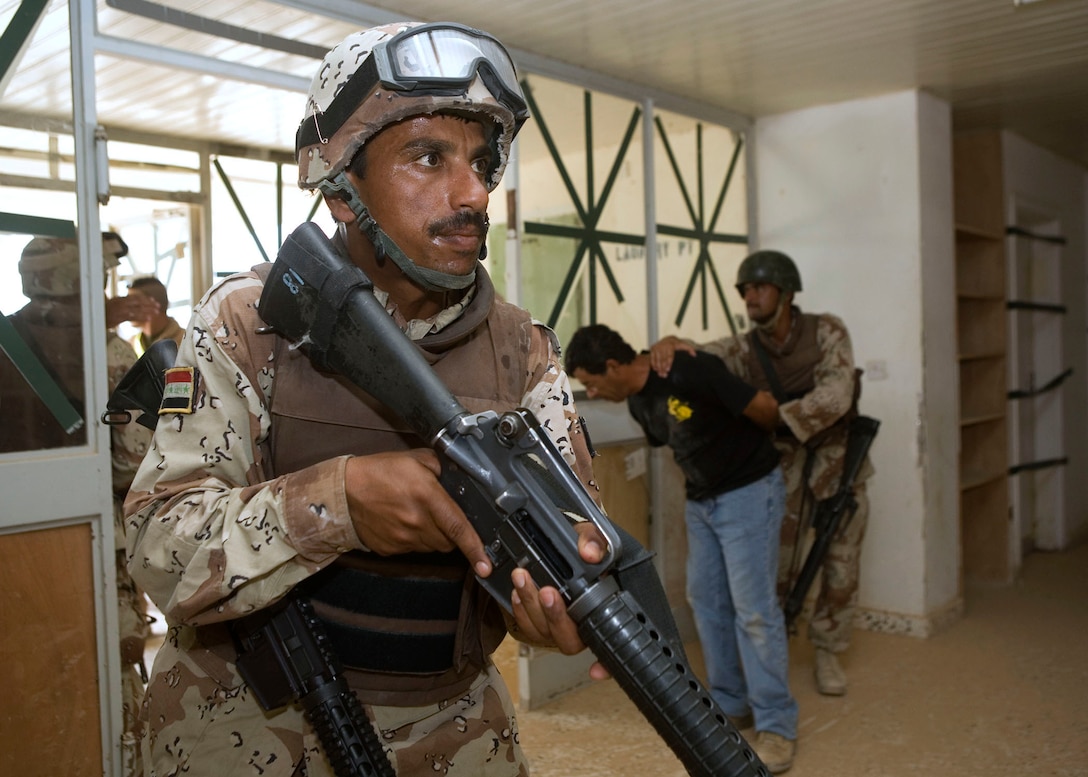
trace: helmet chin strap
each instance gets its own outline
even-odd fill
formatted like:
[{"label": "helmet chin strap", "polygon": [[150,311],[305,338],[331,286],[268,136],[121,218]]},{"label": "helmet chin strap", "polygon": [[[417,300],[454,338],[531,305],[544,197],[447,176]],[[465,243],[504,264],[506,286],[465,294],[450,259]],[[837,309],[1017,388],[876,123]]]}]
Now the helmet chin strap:
[{"label": "helmet chin strap", "polygon": [[780,294],[774,315],[766,321],[762,323],[756,322],[756,328],[764,332],[769,335],[774,333],[777,325],[781,319],[785,310],[789,307],[789,303],[787,303],[784,294]]},{"label": "helmet chin strap", "polygon": [[[437,292],[466,289],[475,281],[475,268],[468,275],[456,275],[418,266],[403,251],[380,227],[373,218],[345,173],[342,171],[332,178],[323,180],[318,187],[324,193],[344,200],[356,217],[356,224],[374,246],[377,260],[388,257],[410,280],[428,290]],[[483,260],[486,255],[486,244],[481,250],[479,259]]]}]

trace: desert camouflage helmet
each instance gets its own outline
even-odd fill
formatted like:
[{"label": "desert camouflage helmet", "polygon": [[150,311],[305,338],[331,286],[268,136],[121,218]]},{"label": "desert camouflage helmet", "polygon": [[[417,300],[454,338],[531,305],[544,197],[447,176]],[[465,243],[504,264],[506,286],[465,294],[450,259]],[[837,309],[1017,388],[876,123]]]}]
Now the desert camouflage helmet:
[{"label": "desert camouflage helmet", "polygon": [[313,190],[343,171],[366,141],[388,125],[413,116],[445,112],[481,114],[497,126],[492,140],[495,154],[486,178],[489,190],[497,186],[508,160],[512,140],[529,115],[512,60],[499,42],[486,33],[453,23],[413,23],[401,22],[377,27],[351,34],[327,54],[311,84],[304,115],[296,134],[296,154],[299,164],[299,186]]},{"label": "desert camouflage helmet", "polygon": [[749,283],[770,283],[784,292],[798,292],[802,290],[801,278],[798,270],[792,259],[783,252],[772,250],[760,250],[746,257],[738,268],[736,287],[743,295],[742,287]]},{"label": "desert camouflage helmet", "polygon": [[[80,294],[80,270],[78,241],[74,238],[35,237],[23,248],[18,265],[24,295],[29,298],[70,296]],[[128,253],[128,245],[115,232],[103,232],[103,263],[105,272],[119,264],[119,260]]]}]

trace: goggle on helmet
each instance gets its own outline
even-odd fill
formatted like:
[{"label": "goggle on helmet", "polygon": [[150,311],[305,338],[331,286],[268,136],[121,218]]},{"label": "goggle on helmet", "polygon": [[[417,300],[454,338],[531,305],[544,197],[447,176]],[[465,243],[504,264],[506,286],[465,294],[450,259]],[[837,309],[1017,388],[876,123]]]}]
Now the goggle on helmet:
[{"label": "goggle on helmet", "polygon": [[497,186],[508,160],[511,142],[529,116],[512,59],[501,43],[487,33],[455,23],[399,23],[370,29],[350,36],[327,54],[311,85],[306,112],[296,134],[296,154],[300,167],[299,186],[310,190],[344,170],[364,143],[386,126],[413,116],[444,112],[485,115],[497,125],[493,138],[494,158],[486,177],[489,191]]}]

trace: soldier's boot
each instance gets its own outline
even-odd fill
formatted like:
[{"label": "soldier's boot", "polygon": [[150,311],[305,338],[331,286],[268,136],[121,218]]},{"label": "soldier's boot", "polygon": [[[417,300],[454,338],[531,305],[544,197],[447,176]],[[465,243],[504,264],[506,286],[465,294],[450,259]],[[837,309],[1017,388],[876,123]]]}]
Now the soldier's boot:
[{"label": "soldier's boot", "polygon": [[783,773],[791,768],[796,752],[796,740],[792,740],[773,732],[762,731],[757,733],[753,748],[760,759],[770,773],[775,775]]},{"label": "soldier's boot", "polygon": [[846,694],[846,679],[845,674],[835,654],[822,648],[817,648],[815,652],[815,676],[817,689],[821,695],[840,696]]}]

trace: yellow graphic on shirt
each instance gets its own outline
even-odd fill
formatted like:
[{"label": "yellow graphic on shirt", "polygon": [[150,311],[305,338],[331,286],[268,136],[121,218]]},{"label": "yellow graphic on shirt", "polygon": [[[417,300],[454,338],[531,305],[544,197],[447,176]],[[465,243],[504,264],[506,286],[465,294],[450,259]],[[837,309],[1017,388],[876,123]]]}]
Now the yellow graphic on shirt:
[{"label": "yellow graphic on shirt", "polygon": [[685,402],[675,397],[669,397],[668,402],[668,408],[669,414],[681,422],[685,421],[691,418],[693,412],[690,406]]}]

